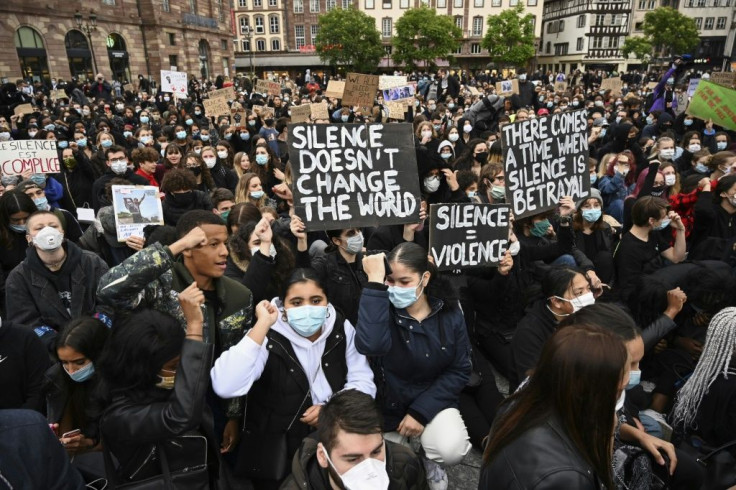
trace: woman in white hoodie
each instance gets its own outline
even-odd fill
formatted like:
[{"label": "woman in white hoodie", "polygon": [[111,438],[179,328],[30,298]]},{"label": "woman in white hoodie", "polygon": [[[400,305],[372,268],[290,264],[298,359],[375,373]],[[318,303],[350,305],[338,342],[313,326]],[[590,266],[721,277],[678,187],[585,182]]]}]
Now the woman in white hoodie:
[{"label": "woman in white hoodie", "polygon": [[256,490],[277,488],[288,474],[292,457],[305,437],[316,428],[321,407],[333,394],[345,389],[356,389],[375,397],[376,391],[372,371],[365,356],[358,353],[354,345],[355,328],[328,301],[326,292],[315,272],[310,269],[297,269],[285,283],[282,294],[270,302],[263,301],[256,306],[257,322],[241,341],[218,358],[211,372],[213,390],[224,399],[248,394],[243,438],[235,473],[252,479]]}]

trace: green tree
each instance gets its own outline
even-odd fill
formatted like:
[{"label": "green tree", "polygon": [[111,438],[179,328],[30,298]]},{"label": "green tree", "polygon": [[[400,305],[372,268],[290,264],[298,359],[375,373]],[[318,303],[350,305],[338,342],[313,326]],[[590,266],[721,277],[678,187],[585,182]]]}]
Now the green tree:
[{"label": "green tree", "polygon": [[534,16],[530,13],[525,13],[523,4],[519,4],[514,8],[505,10],[497,15],[489,15],[487,19],[487,31],[481,46],[488,50],[491,60],[496,63],[510,65],[523,66],[535,55]]},{"label": "green tree", "polygon": [[456,26],[452,18],[446,15],[438,15],[434,9],[423,6],[424,7],[408,9],[395,24],[396,34],[391,41],[394,47],[392,58],[398,64],[403,65],[410,70],[421,68],[432,69],[436,68],[435,59],[452,60],[451,53],[459,47],[462,34],[462,30]]},{"label": "green tree", "polygon": [[624,42],[621,50],[624,57],[626,58],[633,54],[638,59],[646,63],[651,57],[653,50],[652,43],[647,38],[639,36],[632,37],[627,37]]},{"label": "green tree", "polygon": [[375,26],[375,19],[352,7],[348,9],[336,8],[319,17],[319,29],[316,40],[315,46],[321,60],[333,66],[344,65],[351,67],[354,71],[366,73],[375,71],[380,60],[384,53],[379,32]]},{"label": "green tree", "polygon": [[660,7],[645,14],[644,21],[642,27],[645,37],[651,44],[656,52],[663,56],[686,53],[697,47],[699,43],[699,34],[694,19],[684,15],[671,7]]}]

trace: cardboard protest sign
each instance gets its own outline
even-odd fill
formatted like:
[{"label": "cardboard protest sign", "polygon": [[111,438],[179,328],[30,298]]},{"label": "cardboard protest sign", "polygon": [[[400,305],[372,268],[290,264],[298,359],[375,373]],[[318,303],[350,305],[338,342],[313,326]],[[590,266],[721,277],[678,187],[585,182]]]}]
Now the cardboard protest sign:
[{"label": "cardboard protest sign", "polygon": [[209,99],[213,99],[220,98],[227,100],[234,100],[235,96],[234,87],[224,87],[226,88],[211,91],[207,94]]},{"label": "cardboard protest sign", "polygon": [[621,95],[621,91],[623,83],[620,77],[613,77],[609,78],[603,79],[600,86],[601,90],[611,90],[612,95],[616,96]]},{"label": "cardboard protest sign", "polygon": [[185,97],[188,91],[187,82],[187,74],[184,72],[161,70],[161,92],[169,92],[174,94],[178,97]]},{"label": "cardboard protest sign", "polygon": [[587,115],[585,110],[565,112],[535,119],[504,125],[502,132],[502,144],[506,183],[506,202],[512,203],[514,216],[518,219],[544,212],[555,208],[562,197],[571,196],[574,202],[590,195],[590,182],[588,166],[588,148]]},{"label": "cardboard protest sign", "polygon": [[311,117],[311,108],[309,104],[303,104],[301,105],[293,106],[290,108],[291,114],[291,122],[296,123],[305,122],[309,122]]},{"label": "cardboard protest sign", "polygon": [[392,119],[404,120],[405,116],[406,106],[401,103],[395,102],[386,102],[385,106],[388,112],[388,117]]},{"label": "cardboard protest sign", "polygon": [[252,111],[257,115],[259,115],[262,113],[264,106],[262,105],[253,105],[252,107]]},{"label": "cardboard protest sign", "polygon": [[736,99],[736,89],[731,89],[702,79],[688,107],[686,112],[695,117],[705,120],[712,119],[715,124],[731,130],[736,130]]},{"label": "cardboard protest sign", "polygon": [[328,105],[326,101],[321,101],[323,102],[309,104],[310,109],[311,113],[311,117],[313,121],[320,120],[329,120]]},{"label": "cardboard protest sign", "polygon": [[245,110],[239,110],[231,114],[230,118],[231,124],[237,127],[246,127],[247,115]]},{"label": "cardboard protest sign", "polygon": [[512,80],[507,80],[501,81],[496,83],[496,94],[500,96],[509,96],[514,94],[518,94],[519,90],[518,86],[518,82],[517,78]]},{"label": "cardboard protest sign", "polygon": [[343,95],[342,102],[342,106],[363,106],[372,107],[378,86],[379,80],[379,76],[354,73],[348,73]]},{"label": "cardboard protest sign", "polygon": [[555,92],[565,92],[567,89],[567,82],[561,81],[557,81],[559,82],[555,82],[554,87]]},{"label": "cardboard protest sign", "polygon": [[345,81],[330,80],[324,93],[325,96],[331,98],[335,98],[342,99],[345,87]]},{"label": "cardboard protest sign", "polygon": [[647,85],[647,89],[652,90],[658,85],[658,82],[649,82]]},{"label": "cardboard protest sign", "polygon": [[60,173],[60,168],[58,154],[55,140],[14,140],[12,141],[0,142],[0,171],[2,175],[19,175],[30,169],[32,173],[44,174],[51,173]]},{"label": "cardboard protest sign", "polygon": [[407,76],[393,76],[383,75],[379,77],[379,84],[378,89],[383,90],[397,87],[401,87],[407,85]]},{"label": "cardboard protest sign", "polygon": [[701,79],[691,79],[688,86],[687,91],[687,95],[691,98],[694,94]]},{"label": "cardboard protest sign", "polygon": [[133,92],[134,90],[134,88],[132,84],[128,83],[123,85],[123,90],[129,92]]},{"label": "cardboard protest sign", "polygon": [[395,102],[404,101],[408,99],[413,99],[415,95],[415,87],[411,85],[406,85],[406,86],[390,88],[390,89],[383,90],[383,95],[384,101],[389,102]]},{"label": "cardboard protest sign", "polygon": [[480,95],[480,93],[477,88],[470,86],[466,87],[472,96]]},{"label": "cardboard protest sign", "polygon": [[429,249],[439,271],[462,269],[488,265],[497,265],[503,257],[508,247],[508,242],[510,219],[510,206],[502,205],[471,203],[453,203],[449,204],[434,204],[430,206],[430,222]]},{"label": "cardboard protest sign", "polygon": [[35,110],[31,104],[20,104],[14,108],[14,115],[19,116],[20,114],[29,115],[27,114],[31,114],[36,111]]},{"label": "cardboard protest sign", "polygon": [[421,199],[411,124],[392,124],[388,127],[381,124],[302,124],[289,124],[288,132],[289,160],[292,166],[294,204],[295,212],[304,222],[308,231],[410,223],[418,223]]},{"label": "cardboard protest sign", "polygon": [[713,72],[710,76],[710,82],[729,88],[736,87],[736,72]]},{"label": "cardboard protest sign", "polygon": [[50,93],[52,100],[64,99],[64,98],[68,99],[69,98],[65,91],[62,89],[58,89],[56,90],[52,90]]},{"label": "cardboard protest sign", "polygon": [[207,116],[211,116],[228,115],[230,112],[230,107],[228,106],[227,99],[221,98],[216,98],[214,99],[203,99],[203,105]]},{"label": "cardboard protest sign", "polygon": [[256,82],[256,92],[264,94],[273,95],[281,95],[281,85],[277,82],[272,82],[268,80],[258,79]]},{"label": "cardboard protest sign", "polygon": [[152,186],[112,185],[113,207],[118,241],[123,242],[131,236],[144,237],[143,228],[148,225],[163,225],[164,221],[158,187]]}]

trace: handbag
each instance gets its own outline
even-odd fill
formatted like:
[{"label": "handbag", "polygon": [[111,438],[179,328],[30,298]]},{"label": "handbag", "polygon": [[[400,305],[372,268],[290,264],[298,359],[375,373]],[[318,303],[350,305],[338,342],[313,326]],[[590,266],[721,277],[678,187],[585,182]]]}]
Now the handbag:
[{"label": "handbag", "polygon": [[736,440],[730,442],[716,448],[708,447],[702,439],[696,436],[692,436],[683,440],[679,447],[682,450],[693,457],[697,463],[705,469],[706,477],[703,488],[711,490],[724,490],[736,485],[736,457],[726,449],[736,446]]}]

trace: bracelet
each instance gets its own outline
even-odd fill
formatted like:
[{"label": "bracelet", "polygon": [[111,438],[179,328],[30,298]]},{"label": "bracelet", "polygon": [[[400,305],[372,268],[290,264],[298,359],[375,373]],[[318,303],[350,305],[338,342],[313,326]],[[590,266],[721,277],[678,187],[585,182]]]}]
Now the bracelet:
[{"label": "bracelet", "polygon": [[196,337],[203,338],[203,335],[201,334],[186,334],[185,338],[186,336],[187,338],[191,337]]}]

